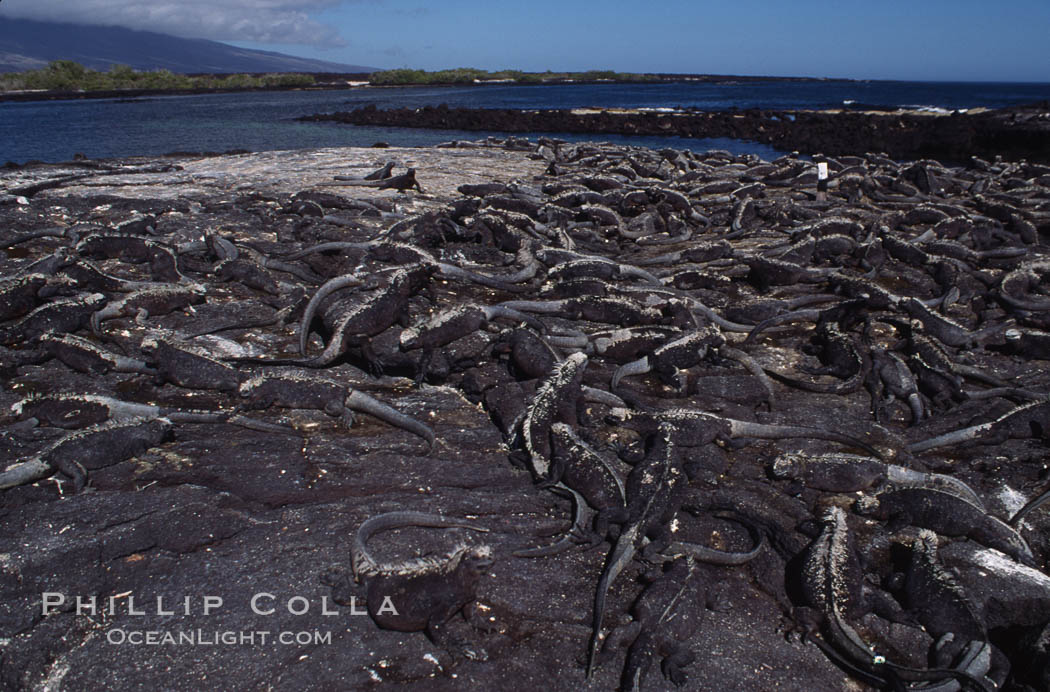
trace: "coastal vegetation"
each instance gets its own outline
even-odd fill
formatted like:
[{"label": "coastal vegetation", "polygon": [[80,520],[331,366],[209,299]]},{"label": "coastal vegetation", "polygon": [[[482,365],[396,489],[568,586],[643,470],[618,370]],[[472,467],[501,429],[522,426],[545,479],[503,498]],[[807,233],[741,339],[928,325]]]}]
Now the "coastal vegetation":
[{"label": "coastal vegetation", "polygon": [[556,82],[590,82],[601,81],[624,82],[650,82],[663,80],[662,76],[651,74],[626,73],[609,70],[594,70],[583,72],[525,72],[517,70],[504,70],[492,72],[473,68],[458,68],[431,72],[415,69],[396,69],[373,73],[369,79],[370,84],[380,86],[467,84],[482,82],[511,82],[519,84],[538,84]]},{"label": "coastal vegetation", "polygon": [[[164,70],[139,71],[125,65],[115,65],[105,71],[93,70],[71,60],[57,60],[40,69],[17,73],[0,74],[0,92],[26,91],[97,92],[135,89],[156,90],[228,90],[262,88],[288,88],[332,85],[320,81],[316,75],[297,73],[242,74],[211,74],[189,75]],[[517,70],[488,71],[472,68],[458,68],[431,72],[415,69],[396,69],[372,73],[368,79],[370,85],[381,86],[472,84],[490,82],[505,82],[519,84],[531,84],[608,81],[613,82],[651,82],[667,79],[658,75],[616,72],[611,70],[594,70],[583,72],[525,72]]]},{"label": "coastal vegetation", "polygon": [[71,60],[57,60],[41,69],[17,73],[0,74],[0,91],[105,91],[135,89],[162,90],[235,89],[305,87],[314,85],[315,79],[312,75],[295,73],[203,75],[189,75],[174,73],[168,70],[137,71],[126,65],[115,65],[106,71],[92,70]]},{"label": "coastal vegetation", "polygon": [[[162,91],[191,91],[308,88],[328,89],[367,84],[374,86],[428,86],[509,83],[524,85],[608,82],[623,83],[642,83],[688,81],[717,82],[757,81],[771,79],[767,77],[710,75],[681,75],[621,72],[610,70],[594,70],[579,72],[528,72],[512,69],[493,71],[471,68],[461,68],[433,71],[406,68],[380,71],[369,74],[285,73],[245,74],[183,74],[164,69],[140,71],[125,65],[114,65],[104,71],[92,69],[71,60],[57,60],[40,69],[15,73],[0,73],[0,93],[21,98],[32,97],[35,92],[65,94],[76,92],[87,96],[125,90]],[[805,78],[774,78],[780,80],[805,81]]]}]

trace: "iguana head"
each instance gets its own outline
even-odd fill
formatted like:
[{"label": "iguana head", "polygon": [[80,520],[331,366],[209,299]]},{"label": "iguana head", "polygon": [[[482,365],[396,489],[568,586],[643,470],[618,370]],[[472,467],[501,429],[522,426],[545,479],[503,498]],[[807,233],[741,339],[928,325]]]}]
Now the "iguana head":
[{"label": "iguana head", "polygon": [[451,564],[457,565],[475,572],[479,575],[488,570],[494,563],[494,556],[492,548],[487,545],[475,545],[471,546],[463,546],[462,552],[458,551],[459,555]]}]

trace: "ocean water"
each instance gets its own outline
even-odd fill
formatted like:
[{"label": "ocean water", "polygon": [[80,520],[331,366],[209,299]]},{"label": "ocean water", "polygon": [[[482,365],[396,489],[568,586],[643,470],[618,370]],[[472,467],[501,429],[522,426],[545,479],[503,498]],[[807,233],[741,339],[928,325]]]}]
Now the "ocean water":
[{"label": "ocean water", "polygon": [[[853,82],[828,80],[808,82],[763,81],[720,84],[685,83],[663,84],[601,84],[542,86],[491,85],[455,87],[369,88],[325,91],[258,92],[137,98],[0,103],[0,162],[67,161],[79,152],[91,158],[162,154],[177,151],[277,150],[335,146],[368,146],[381,141],[396,146],[427,146],[456,139],[471,140],[504,134],[497,132],[430,131],[404,128],[372,128],[329,123],[296,122],[297,117],[314,113],[349,110],[371,104],[384,108],[447,104],[452,107],[545,109],[586,107],[687,108],[714,110],[757,107],[775,109],[860,107],[864,105],[917,107],[946,110],[1005,106],[1050,99],[1050,84],[1014,83]],[[752,153],[769,160],[782,153],[764,144],[742,140],[554,134],[570,141],[596,140],[693,150],[727,149],[735,153]]]}]

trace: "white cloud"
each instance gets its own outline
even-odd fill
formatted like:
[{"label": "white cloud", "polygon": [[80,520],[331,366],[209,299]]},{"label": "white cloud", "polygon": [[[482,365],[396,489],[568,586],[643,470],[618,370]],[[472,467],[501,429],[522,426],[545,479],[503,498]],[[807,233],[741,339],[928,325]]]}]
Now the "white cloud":
[{"label": "white cloud", "polygon": [[336,30],[311,18],[308,13],[342,4],[342,0],[78,0],[9,0],[0,5],[0,16],[93,25],[112,25],[133,29],[168,33],[183,37],[230,41],[327,46],[345,46],[345,41]]}]

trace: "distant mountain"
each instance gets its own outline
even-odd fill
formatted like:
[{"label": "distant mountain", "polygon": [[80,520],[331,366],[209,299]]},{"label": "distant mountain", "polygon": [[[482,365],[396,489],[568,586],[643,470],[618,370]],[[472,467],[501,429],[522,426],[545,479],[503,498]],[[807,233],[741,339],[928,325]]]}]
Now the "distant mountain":
[{"label": "distant mountain", "polygon": [[245,49],[210,40],[181,38],[165,34],[121,28],[46,22],[0,17],[0,72],[15,72],[41,68],[53,60],[71,60],[93,69],[104,70],[115,64],[128,65],[137,70],[167,69],[179,73],[306,72],[364,73],[376,71],[380,68],[343,64],[297,57],[275,52]]}]

